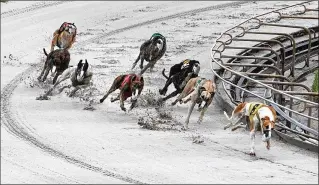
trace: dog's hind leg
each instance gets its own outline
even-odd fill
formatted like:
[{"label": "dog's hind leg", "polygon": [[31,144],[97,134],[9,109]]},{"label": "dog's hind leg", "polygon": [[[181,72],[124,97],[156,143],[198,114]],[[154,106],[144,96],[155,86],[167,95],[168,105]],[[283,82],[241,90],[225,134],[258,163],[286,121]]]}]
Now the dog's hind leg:
[{"label": "dog's hind leg", "polygon": [[104,95],[102,99],[100,99],[100,103],[103,103],[104,101],[109,95],[110,94],[116,90],[115,86],[112,85],[108,92]]},{"label": "dog's hind leg", "polygon": [[165,101],[173,97],[174,97],[180,93],[181,92],[177,90],[173,92],[167,96],[163,98],[162,97],[162,101]]},{"label": "dog's hind leg", "polygon": [[159,90],[160,95],[165,95],[167,91],[169,86],[172,82],[173,81],[171,76],[166,82],[164,87],[163,88]]},{"label": "dog's hind leg", "polygon": [[117,94],[119,95],[115,98],[111,98],[111,100],[109,101],[114,102],[120,100],[120,94]]},{"label": "dog's hind leg", "polygon": [[100,103],[104,103],[103,102],[109,95],[110,94],[116,90],[119,86],[119,83],[121,83],[123,79],[125,76],[126,75],[122,75],[117,77],[116,77],[114,81],[113,82],[112,86],[111,87],[106,94],[106,96],[105,94],[101,100],[100,98]]},{"label": "dog's hind leg", "polygon": [[233,131],[234,131],[238,129],[239,128],[246,128],[246,126],[241,125],[244,123],[241,122],[239,123],[230,130]]},{"label": "dog's hind leg", "polygon": [[[149,63],[141,70],[142,71],[138,74],[141,75],[151,66],[151,63]],[[142,66],[143,68],[143,65],[141,65]],[[140,63],[142,64],[142,62]],[[143,60],[142,59],[142,61],[143,61]]]},{"label": "dog's hind leg", "polygon": [[133,62],[132,71],[134,69],[141,57],[140,58],[141,54],[142,53],[140,53],[134,63]]}]

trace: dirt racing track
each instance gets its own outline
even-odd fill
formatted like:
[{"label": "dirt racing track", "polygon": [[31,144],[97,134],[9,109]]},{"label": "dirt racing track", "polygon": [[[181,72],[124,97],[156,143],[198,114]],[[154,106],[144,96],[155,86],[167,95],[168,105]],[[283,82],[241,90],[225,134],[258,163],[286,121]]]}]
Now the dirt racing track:
[{"label": "dirt racing track", "polygon": [[[206,114],[201,125],[195,124],[199,114],[195,109],[191,117],[188,131],[180,131],[179,124],[185,121],[188,105],[171,106],[169,100],[163,108],[155,109],[151,102],[159,96],[158,89],[165,84],[161,71],[186,58],[194,58],[201,62],[201,76],[211,78],[209,50],[214,40],[226,29],[253,16],[278,8],[294,4],[294,2],[146,2],[120,4],[123,2],[58,2],[51,2],[27,5],[23,8],[1,9],[2,42],[1,54],[1,162],[6,163],[1,169],[1,183],[93,183],[181,183],[318,183],[318,154],[291,145],[273,138],[271,149],[268,151],[262,142],[260,134],[256,134],[256,157],[249,156],[249,132],[242,130],[232,131],[222,129],[227,122],[222,110],[214,100]],[[49,101],[37,101],[36,97],[49,88],[52,82],[52,76],[45,83],[39,83],[36,79],[43,64],[39,61],[43,58],[42,47],[49,48],[50,37],[55,29],[66,20],[72,20],[78,27],[77,41],[71,49],[71,65],[75,65],[80,59],[87,59],[92,66],[94,74],[92,87],[77,93],[75,98],[67,97],[68,89],[60,94],[54,94]],[[121,111],[118,103],[110,103],[109,98],[102,104],[97,103],[111,84],[115,76],[128,72],[137,56],[140,44],[154,32],[161,32],[167,39],[167,52],[155,66],[155,72],[145,72],[144,77],[146,82],[142,97],[137,108],[128,113]],[[157,120],[168,120],[167,124],[176,124],[173,126],[154,126],[153,130],[143,128],[137,124],[141,117]],[[71,14],[57,20],[53,15],[67,11]],[[83,110],[91,100],[95,110]],[[43,30],[37,34],[25,34],[35,32],[39,26]],[[14,56],[14,60],[6,58],[10,53]],[[84,6],[88,11],[84,14],[81,10]],[[20,178],[14,178],[12,174],[20,174]],[[168,91],[173,91],[171,86]],[[110,95],[115,96],[117,92]]]}]

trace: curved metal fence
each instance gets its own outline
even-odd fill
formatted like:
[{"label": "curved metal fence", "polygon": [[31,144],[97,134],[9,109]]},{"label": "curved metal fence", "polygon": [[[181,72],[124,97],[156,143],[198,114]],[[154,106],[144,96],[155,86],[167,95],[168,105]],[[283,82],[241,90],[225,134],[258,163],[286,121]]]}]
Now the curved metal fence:
[{"label": "curved metal fence", "polygon": [[215,76],[216,82],[219,91],[223,91],[228,96],[223,98],[232,107],[243,101],[260,101],[273,106],[277,112],[280,120],[276,126],[276,131],[280,136],[285,137],[280,133],[288,133],[295,136],[301,141],[313,144],[318,148],[318,102],[319,96],[318,92],[312,92],[308,84],[304,83],[306,77],[313,74],[318,67],[319,36],[318,17],[318,1],[308,1],[268,12],[251,18],[225,31],[216,41],[210,52],[212,60],[211,68]]}]

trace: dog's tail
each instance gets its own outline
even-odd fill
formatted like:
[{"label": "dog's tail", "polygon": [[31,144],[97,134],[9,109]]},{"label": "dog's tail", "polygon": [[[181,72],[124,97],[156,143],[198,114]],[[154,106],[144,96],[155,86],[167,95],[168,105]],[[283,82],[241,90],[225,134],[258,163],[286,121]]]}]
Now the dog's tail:
[{"label": "dog's tail", "polygon": [[44,53],[47,57],[48,55],[46,51],[44,47],[43,49]]},{"label": "dog's tail", "polygon": [[162,71],[162,75],[167,79],[170,79],[168,78],[170,77],[166,76],[165,71],[165,67]]}]

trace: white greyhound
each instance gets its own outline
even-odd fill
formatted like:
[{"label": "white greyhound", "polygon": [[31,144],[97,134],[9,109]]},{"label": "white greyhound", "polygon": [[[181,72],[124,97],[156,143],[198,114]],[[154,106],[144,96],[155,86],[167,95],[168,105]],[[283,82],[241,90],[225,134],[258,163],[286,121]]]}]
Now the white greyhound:
[{"label": "white greyhound", "polygon": [[249,118],[249,123],[248,123],[250,130],[251,147],[250,152],[249,154],[255,156],[255,148],[254,144],[255,138],[255,132],[260,128],[263,135],[262,136],[262,141],[266,143],[266,147],[269,151],[270,147],[271,130],[273,130],[275,125],[276,116],[276,112],[273,107],[265,105],[265,104],[253,102],[252,103],[244,102],[236,106],[232,113],[231,117],[229,118],[226,112],[224,112],[225,115],[230,122],[230,123],[223,128],[226,129],[233,125],[232,131],[233,131],[239,128],[245,128],[245,127],[242,122],[238,121],[244,116],[248,116]]}]

